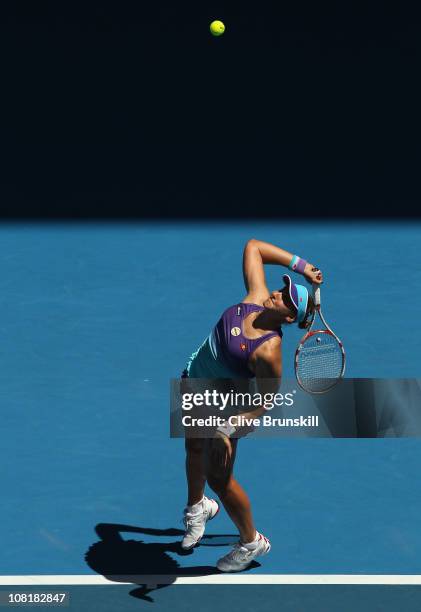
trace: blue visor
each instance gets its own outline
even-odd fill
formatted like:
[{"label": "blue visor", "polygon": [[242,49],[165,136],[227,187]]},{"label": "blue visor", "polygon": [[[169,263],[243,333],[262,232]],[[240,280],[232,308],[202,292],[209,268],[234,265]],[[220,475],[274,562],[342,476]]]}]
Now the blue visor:
[{"label": "blue visor", "polygon": [[306,313],[307,309],[308,301],[309,294],[307,288],[302,285],[297,284],[293,283],[289,275],[284,275],[283,279],[288,289],[289,295],[292,302],[297,310],[297,323],[301,323],[305,318]]}]

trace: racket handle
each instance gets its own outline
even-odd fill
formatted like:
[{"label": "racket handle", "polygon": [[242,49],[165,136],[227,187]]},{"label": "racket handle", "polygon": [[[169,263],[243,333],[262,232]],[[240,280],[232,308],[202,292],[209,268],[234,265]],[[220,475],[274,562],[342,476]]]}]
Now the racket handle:
[{"label": "racket handle", "polygon": [[320,287],[318,284],[314,283],[313,286],[313,296],[314,302],[316,307],[320,307]]}]

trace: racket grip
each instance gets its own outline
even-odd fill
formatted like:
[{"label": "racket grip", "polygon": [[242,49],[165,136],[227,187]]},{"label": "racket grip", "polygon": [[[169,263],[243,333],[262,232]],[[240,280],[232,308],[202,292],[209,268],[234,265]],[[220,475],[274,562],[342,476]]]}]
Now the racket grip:
[{"label": "racket grip", "polygon": [[313,297],[316,308],[320,306],[320,287],[318,284],[314,283],[313,286]]}]

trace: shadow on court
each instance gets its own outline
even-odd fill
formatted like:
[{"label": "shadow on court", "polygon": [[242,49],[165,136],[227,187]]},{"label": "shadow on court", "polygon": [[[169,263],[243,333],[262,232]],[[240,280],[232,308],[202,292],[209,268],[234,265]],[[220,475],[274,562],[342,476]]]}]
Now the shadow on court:
[{"label": "shadow on court", "polygon": [[[185,533],[181,530],[173,528],[163,530],[130,526],[126,525],[101,523],[96,526],[95,531],[101,540],[90,547],[85,556],[86,562],[91,569],[108,579],[115,582],[128,582],[142,586],[130,592],[131,596],[150,602],[154,601],[148,594],[153,590],[169,586],[179,577],[205,576],[221,573],[215,566],[200,566],[180,567],[179,563],[169,553],[185,557],[193,554],[193,550],[185,551],[181,548],[180,542],[158,542],[146,543],[141,540],[124,540],[120,532],[133,533],[161,537],[181,537]],[[238,535],[205,535],[200,542],[200,546],[218,547],[231,545],[238,541]],[[248,569],[253,569],[261,565],[254,561]]]}]

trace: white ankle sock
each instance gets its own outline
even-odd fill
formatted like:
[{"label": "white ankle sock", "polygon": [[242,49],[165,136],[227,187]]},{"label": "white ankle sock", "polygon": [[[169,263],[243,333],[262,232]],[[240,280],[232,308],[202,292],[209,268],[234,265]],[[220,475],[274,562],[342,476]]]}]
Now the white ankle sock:
[{"label": "white ankle sock", "polygon": [[252,542],[246,543],[242,543],[243,546],[251,550],[255,548],[259,539],[259,534],[256,530],[256,535],[254,540]]}]

